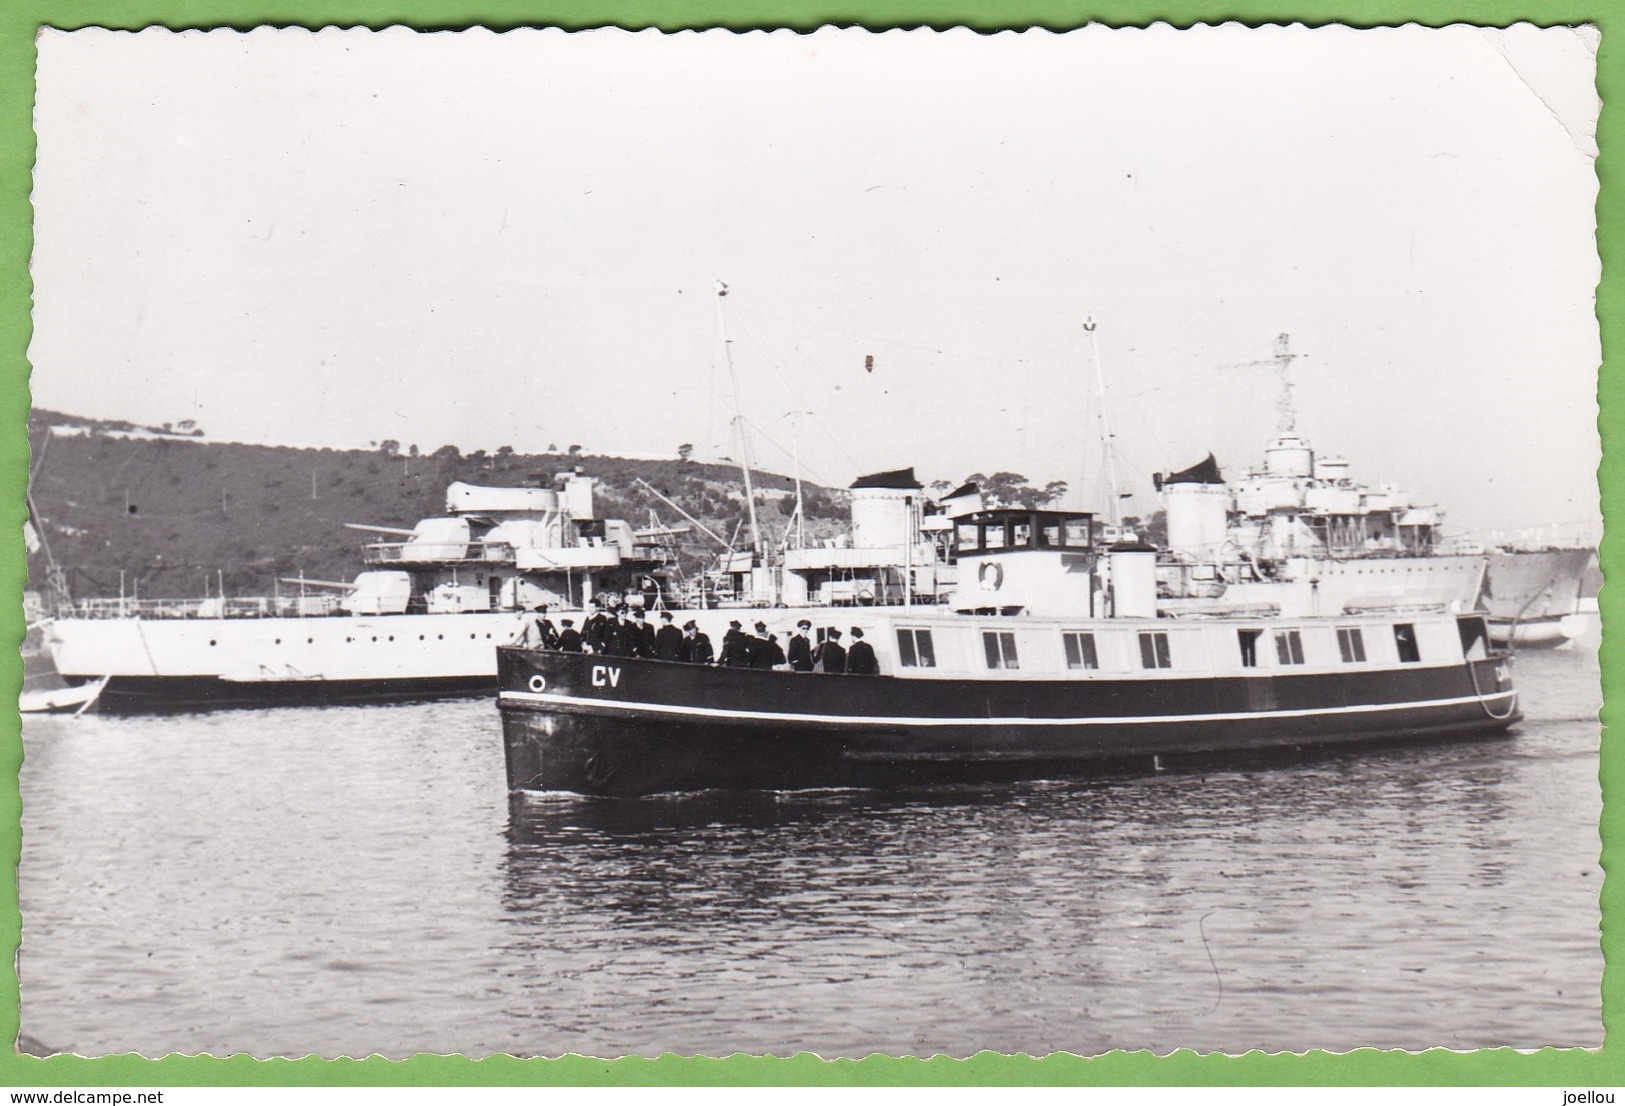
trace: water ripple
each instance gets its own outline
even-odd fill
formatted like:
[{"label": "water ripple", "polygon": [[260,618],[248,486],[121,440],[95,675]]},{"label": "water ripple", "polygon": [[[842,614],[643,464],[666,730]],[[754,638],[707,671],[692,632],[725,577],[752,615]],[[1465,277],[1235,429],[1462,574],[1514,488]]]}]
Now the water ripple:
[{"label": "water ripple", "polygon": [[713,794],[611,802],[556,795],[508,801],[495,712],[485,701],[132,719],[29,720],[24,771],[22,1028],[86,1054],[246,1051],[256,1055],[471,1054],[814,1052],[831,1055],[1199,1049],[1208,1050],[1600,1044],[1596,659],[1578,651],[1519,658],[1529,720],[1516,738],[1325,758],[1272,768],[909,793]]}]

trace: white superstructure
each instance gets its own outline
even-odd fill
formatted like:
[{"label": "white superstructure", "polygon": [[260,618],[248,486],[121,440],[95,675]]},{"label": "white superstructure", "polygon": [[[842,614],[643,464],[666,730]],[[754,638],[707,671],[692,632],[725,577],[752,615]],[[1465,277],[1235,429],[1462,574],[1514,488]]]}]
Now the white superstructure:
[{"label": "white superstructure", "polygon": [[1433,607],[1467,612],[1480,607],[1488,561],[1481,553],[1439,553],[1440,510],[1392,484],[1368,485],[1353,479],[1347,459],[1316,453],[1302,436],[1285,431],[1266,443],[1263,465],[1232,484],[1225,482],[1212,455],[1193,467],[1157,478],[1167,519],[1168,551],[1160,573],[1166,610],[1269,607],[1288,615],[1323,615],[1373,610]]}]

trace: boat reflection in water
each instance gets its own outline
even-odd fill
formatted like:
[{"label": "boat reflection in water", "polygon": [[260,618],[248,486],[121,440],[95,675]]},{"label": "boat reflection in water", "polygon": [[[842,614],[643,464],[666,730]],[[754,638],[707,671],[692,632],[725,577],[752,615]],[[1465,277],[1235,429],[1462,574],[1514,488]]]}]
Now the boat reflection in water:
[{"label": "boat reflection in water", "polygon": [[[1552,1039],[1552,1023],[1589,1024],[1594,995],[1553,996],[1524,956],[1530,944],[1505,930],[1541,865],[1521,831],[1527,764],[1502,740],[1304,758],[1260,772],[1167,773],[1117,780],[923,788],[911,791],[723,792],[624,800],[533,793],[511,796],[504,904],[513,927],[508,954],[540,1009],[561,991],[591,996],[592,1024],[570,1020],[614,1051],[817,1051],[824,1055],[969,1053],[979,1048],[1094,1053],[1113,1048],[1290,1049]],[[1474,982],[1485,971],[1511,974],[1513,990],[1542,994],[1537,1014],[1515,1012]],[[1601,963],[1596,954],[1536,937],[1539,961]],[[557,976],[534,968],[564,962]]]}]

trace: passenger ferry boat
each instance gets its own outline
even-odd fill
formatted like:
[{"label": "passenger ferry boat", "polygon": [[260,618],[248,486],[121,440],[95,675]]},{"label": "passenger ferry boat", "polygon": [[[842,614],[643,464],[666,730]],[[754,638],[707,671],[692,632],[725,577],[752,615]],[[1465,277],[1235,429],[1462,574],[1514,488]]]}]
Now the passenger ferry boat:
[{"label": "passenger ferry boat", "polygon": [[[509,789],[627,796],[717,788],[794,789],[1089,774],[1121,767],[1148,768],[1243,751],[1408,741],[1505,730],[1520,718],[1508,655],[1492,650],[1484,617],[1438,607],[1333,616],[1158,614],[1156,551],[1138,542],[1097,549],[1089,514],[996,509],[958,520],[955,536],[960,587],[948,606],[841,613],[875,648],[878,676],[764,671],[512,647],[499,648],[499,696]],[[787,634],[801,614],[776,612],[767,629]]]}]

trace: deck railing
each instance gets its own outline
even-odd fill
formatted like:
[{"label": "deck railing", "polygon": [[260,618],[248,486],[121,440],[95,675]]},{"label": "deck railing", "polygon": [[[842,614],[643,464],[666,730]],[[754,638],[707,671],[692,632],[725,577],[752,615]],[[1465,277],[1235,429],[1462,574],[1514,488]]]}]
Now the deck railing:
[{"label": "deck railing", "polygon": [[335,595],[290,596],[237,598],[171,599],[95,598],[78,600],[61,617],[96,619],[140,618],[145,619],[187,619],[301,617],[325,617],[340,612],[339,596]]},{"label": "deck railing", "polygon": [[514,563],[515,547],[512,543],[476,541],[464,542],[426,542],[375,543],[364,546],[363,560],[368,565],[430,562],[451,564],[460,563]]}]

